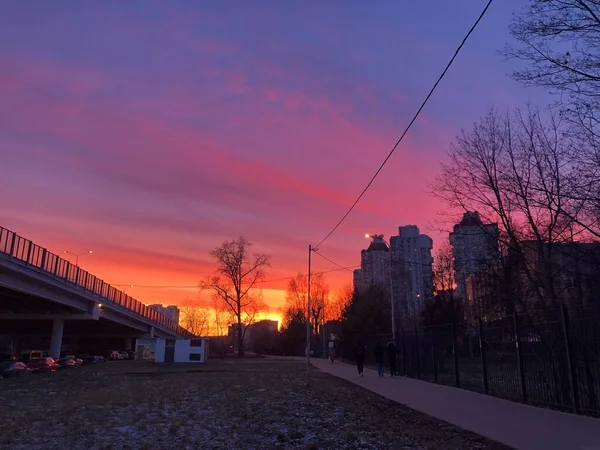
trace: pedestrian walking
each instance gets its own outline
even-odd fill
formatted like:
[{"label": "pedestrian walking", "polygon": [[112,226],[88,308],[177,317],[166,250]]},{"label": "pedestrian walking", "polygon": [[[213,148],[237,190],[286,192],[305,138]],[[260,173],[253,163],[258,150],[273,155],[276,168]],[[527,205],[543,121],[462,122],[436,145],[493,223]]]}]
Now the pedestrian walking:
[{"label": "pedestrian walking", "polygon": [[377,341],[374,352],[378,375],[379,377],[383,377],[384,375],[384,362],[385,350],[384,346],[381,341]]},{"label": "pedestrian walking", "polygon": [[391,376],[397,376],[398,374],[396,366],[397,356],[397,349],[394,343],[390,341],[387,345],[386,349],[388,358],[388,362]]},{"label": "pedestrian walking", "polygon": [[356,344],[355,349],[355,355],[358,372],[358,373],[360,377],[364,377],[363,371],[364,367],[364,363],[366,352],[366,348],[364,344],[363,344],[359,340]]}]

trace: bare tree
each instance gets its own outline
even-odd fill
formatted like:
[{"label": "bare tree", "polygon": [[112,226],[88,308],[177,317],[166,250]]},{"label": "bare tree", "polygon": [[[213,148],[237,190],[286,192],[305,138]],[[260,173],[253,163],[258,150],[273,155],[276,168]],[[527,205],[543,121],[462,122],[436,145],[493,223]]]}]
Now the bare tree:
[{"label": "bare tree", "polygon": [[354,293],[354,289],[352,284],[347,284],[338,292],[336,296],[332,298],[327,306],[326,311],[326,316],[327,320],[339,320],[342,316],[343,311],[352,300]]},{"label": "bare tree", "polygon": [[265,312],[267,309],[266,305],[263,300],[260,292],[255,292],[252,296],[248,301],[242,318],[242,340],[244,343],[247,341],[246,337],[248,329],[256,322],[261,313]]},{"label": "bare tree", "polygon": [[186,301],[187,305],[180,308],[182,326],[196,336],[205,336],[208,334],[210,326],[210,314],[209,310],[205,308],[198,302]]},{"label": "bare tree", "polygon": [[443,165],[442,172],[434,186],[434,194],[443,199],[453,208],[465,211],[478,210],[488,221],[499,222],[502,245],[510,257],[519,261],[519,271],[527,278],[530,289],[522,294],[520,307],[525,309],[529,300],[548,305],[557,304],[557,292],[553,278],[556,272],[554,253],[556,244],[570,239],[575,228],[576,234],[585,231],[573,217],[580,217],[580,204],[568,196],[577,177],[577,168],[573,161],[577,156],[577,149],[563,129],[560,119],[553,116],[543,119],[539,110],[529,109],[524,112],[518,111],[513,114],[500,115],[492,110],[468,132],[463,131],[451,148],[449,162]]},{"label": "bare tree", "polygon": [[567,107],[565,111],[593,135],[598,136],[600,120],[600,2],[596,0],[532,0],[520,14],[515,15],[510,32],[518,44],[506,46],[503,53],[507,56],[527,63],[526,67],[514,71],[513,75],[515,79],[527,85],[540,86],[548,89],[559,96],[559,101]]},{"label": "bare tree", "polygon": [[600,237],[600,2],[596,0],[531,0],[528,7],[514,17],[511,33],[518,43],[506,46],[503,53],[510,58],[526,63],[522,69],[515,70],[513,74],[515,79],[527,85],[546,88],[555,95],[560,113],[574,125],[571,134],[580,150],[574,162],[577,166],[577,182],[564,194],[579,202],[580,209],[565,212],[577,223],[596,237]]},{"label": "bare tree", "polygon": [[434,288],[436,292],[448,292],[454,289],[455,281],[454,276],[454,272],[452,250],[450,246],[446,245],[437,250],[434,260],[433,271],[433,278]]},{"label": "bare tree", "polygon": [[264,278],[266,267],[270,267],[270,256],[263,254],[249,254],[252,243],[243,237],[224,242],[210,253],[217,265],[216,274],[208,277],[200,283],[200,290],[211,290],[229,309],[235,318],[238,328],[237,333],[238,355],[244,356],[244,330],[243,323],[248,314],[252,315],[257,301],[257,292],[259,288],[259,284]]},{"label": "bare tree", "polygon": [[[311,275],[311,308],[309,314],[309,318],[313,333],[318,339],[319,327],[324,317],[324,313],[329,303],[329,287],[325,276],[321,273],[316,273]],[[302,273],[298,273],[288,284],[286,299],[286,309],[301,312],[305,319],[308,305],[308,278],[306,274]]]},{"label": "bare tree", "polygon": [[214,330],[214,332],[217,336],[221,336],[227,334],[229,324],[231,324],[233,320],[233,315],[227,304],[223,302],[221,298],[215,294],[213,294],[212,301],[212,312],[213,318],[212,322]]}]

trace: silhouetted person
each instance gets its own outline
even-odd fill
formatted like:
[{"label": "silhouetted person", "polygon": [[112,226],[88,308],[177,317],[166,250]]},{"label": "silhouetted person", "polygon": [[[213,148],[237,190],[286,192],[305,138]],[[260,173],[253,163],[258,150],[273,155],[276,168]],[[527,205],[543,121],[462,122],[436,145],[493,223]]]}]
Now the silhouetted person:
[{"label": "silhouetted person", "polygon": [[334,363],[336,356],[336,352],[335,345],[332,341],[330,344],[329,351],[329,358],[332,364]]},{"label": "silhouetted person", "polygon": [[385,349],[381,341],[377,341],[374,352],[378,375],[379,377],[383,377],[384,375],[384,363]]},{"label": "silhouetted person", "polygon": [[364,377],[363,371],[364,367],[364,362],[366,353],[366,349],[365,345],[358,341],[355,347],[355,355],[358,372],[359,376]]},{"label": "silhouetted person", "polygon": [[392,377],[398,374],[396,366],[396,360],[397,350],[395,345],[393,342],[389,342],[387,345],[386,349],[388,358],[389,367],[390,369],[390,373]]}]

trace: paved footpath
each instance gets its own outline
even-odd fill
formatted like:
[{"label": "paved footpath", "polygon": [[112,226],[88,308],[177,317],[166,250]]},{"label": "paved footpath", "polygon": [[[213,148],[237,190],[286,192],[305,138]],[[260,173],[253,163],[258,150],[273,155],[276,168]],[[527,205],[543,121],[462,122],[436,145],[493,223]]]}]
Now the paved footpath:
[{"label": "paved footpath", "polygon": [[312,359],[312,364],[323,371],[361,386],[382,396],[452,424],[520,450],[600,450],[600,419],[591,418],[534,407],[460,389],[403,377],[379,379],[375,370],[365,369],[363,378],[358,377],[356,367],[336,361],[333,365],[328,360]]}]

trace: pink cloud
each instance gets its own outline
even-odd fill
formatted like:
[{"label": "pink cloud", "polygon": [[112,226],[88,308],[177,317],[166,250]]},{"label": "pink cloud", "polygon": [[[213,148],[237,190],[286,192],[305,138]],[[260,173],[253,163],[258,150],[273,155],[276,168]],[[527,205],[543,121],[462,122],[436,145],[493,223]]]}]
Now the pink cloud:
[{"label": "pink cloud", "polygon": [[[59,178],[67,190],[70,179],[73,191],[54,200],[51,191],[40,194],[40,189],[21,190],[12,208],[23,209],[31,199],[48,196],[47,206],[36,206],[40,217],[50,218],[55,210],[66,216],[52,226],[82,230],[76,241],[83,246],[89,239],[109,257],[103,264],[109,268],[109,261],[127,259],[130,274],[185,274],[186,278],[210,267],[195,263],[206,259],[207,252],[223,239],[245,234],[272,255],[277,277],[306,270],[305,246],[323,236],[353,201],[395,140],[393,135],[376,134],[344,116],[352,107],[294,89],[250,85],[245,74],[209,67],[207,76],[221,79],[225,93],[237,92],[246,100],[242,103],[227,104],[218,92],[208,92],[202,98],[186,95],[185,88],[169,88],[168,95],[124,101],[106,96],[86,102],[80,98],[113,85],[108,77],[83,70],[76,71],[73,84],[70,67],[17,63],[14,72],[23,83],[19,91],[12,90],[11,82],[0,82],[0,93],[13,108],[2,115],[3,125],[12,132],[44,141],[38,148],[31,145],[8,157],[18,166],[30,159],[29,170],[38,179],[47,179],[56,185]],[[430,163],[420,161],[418,145],[403,146],[342,229],[327,244],[323,252],[345,265],[358,261],[364,231],[384,225],[395,232],[404,211],[411,211],[410,224],[430,215],[432,203],[423,202],[422,181],[431,170]],[[240,124],[237,132],[229,136],[220,131],[185,123],[189,118],[231,117],[224,125]],[[329,275],[333,289],[349,280],[348,272],[335,272]],[[44,86],[57,85],[67,93],[67,98],[52,96]],[[329,262],[315,261],[317,271],[335,268]],[[171,112],[167,120],[154,117],[148,112]],[[286,282],[279,281],[268,287],[285,288]],[[270,154],[263,148],[271,144],[277,151]],[[21,223],[31,223],[37,219],[23,217]],[[67,238],[51,239],[66,246]],[[261,137],[255,143],[253,133]]]}]

